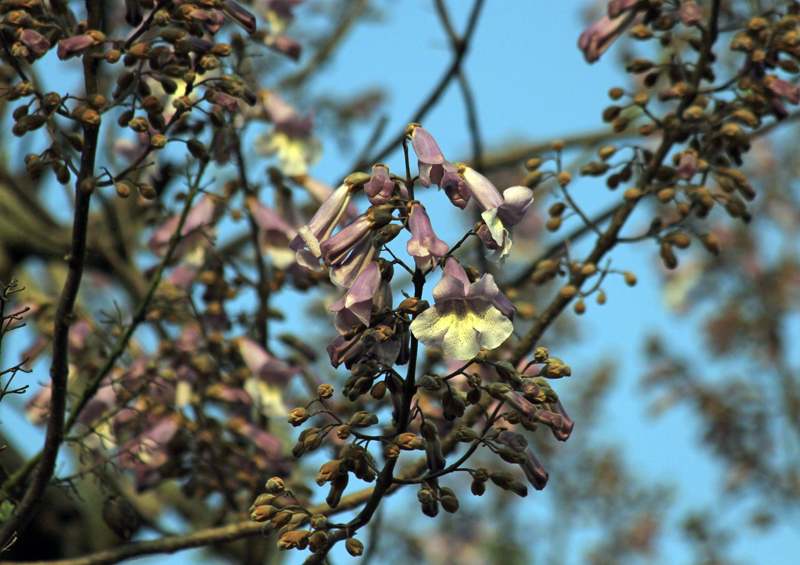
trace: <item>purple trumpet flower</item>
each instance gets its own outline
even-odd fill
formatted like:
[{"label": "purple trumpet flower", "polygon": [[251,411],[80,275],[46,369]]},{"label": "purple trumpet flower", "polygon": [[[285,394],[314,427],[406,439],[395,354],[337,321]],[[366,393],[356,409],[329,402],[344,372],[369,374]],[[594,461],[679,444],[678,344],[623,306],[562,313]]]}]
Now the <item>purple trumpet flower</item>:
[{"label": "purple trumpet flower", "polygon": [[555,407],[561,417],[561,425],[559,429],[552,428],[552,432],[555,438],[559,441],[567,441],[571,434],[574,427],[575,423],[567,414],[560,401],[555,402]]},{"label": "purple trumpet flower", "polygon": [[683,1],[678,11],[678,17],[685,26],[691,26],[701,20],[701,8],[693,1],[689,0],[690,1]]},{"label": "purple trumpet flower", "polygon": [[262,97],[263,107],[274,125],[272,130],[256,139],[256,151],[267,156],[277,154],[280,169],[287,176],[301,176],[306,175],[308,167],[319,159],[322,149],[319,140],[312,135],[313,123],[310,118],[303,118],[297,110],[285,102],[276,93],[267,91]]},{"label": "purple trumpet flower", "polygon": [[697,170],[697,157],[693,153],[687,152],[682,155],[677,169],[678,177],[684,180],[689,180],[694,176]]},{"label": "purple trumpet flower", "polygon": [[348,370],[364,358],[372,358],[386,365],[394,365],[398,360],[403,345],[400,339],[388,338],[381,332],[375,328],[348,340],[341,335],[326,347],[333,367],[337,368],[342,362]]},{"label": "purple trumpet flower", "polygon": [[37,58],[45,55],[52,45],[48,40],[36,31],[29,29],[24,29],[21,33],[19,38],[21,42],[27,46],[32,54]]},{"label": "purple trumpet flower", "polygon": [[489,258],[502,264],[509,252],[512,244],[511,236],[514,227],[522,221],[533,200],[532,192],[528,187],[516,186],[506,189],[502,196],[493,184],[485,177],[473,169],[466,167],[463,173],[464,178],[475,199],[484,210],[481,216],[485,224],[479,229],[478,233],[487,248],[496,252]]},{"label": "purple trumpet flower", "polygon": [[470,282],[464,270],[455,259],[449,258],[446,263],[441,280],[433,290],[435,305],[422,313],[411,323],[410,328],[413,335],[427,347],[442,349],[447,356],[457,360],[467,360],[473,358],[482,348],[493,349],[502,344],[513,331],[513,323],[493,304],[500,292],[491,275],[487,274],[474,283]]},{"label": "purple trumpet flower", "polygon": [[335,227],[345,212],[350,201],[350,186],[343,184],[329,195],[306,226],[301,227],[298,231],[298,235],[289,243],[291,249],[297,252],[297,260],[301,265],[315,270],[319,270],[319,260],[322,256],[321,243],[325,242],[331,235]]},{"label": "purple trumpet flower", "polygon": [[81,54],[96,44],[95,39],[91,34],[84,34],[82,35],[74,36],[58,42],[57,55],[59,59],[64,60],[77,56]]},{"label": "purple trumpet flower", "polygon": [[349,288],[353,285],[356,278],[379,254],[379,250],[373,246],[371,232],[367,232],[357,244],[346,258],[337,264],[331,266],[329,272],[331,281],[336,285],[345,288]]},{"label": "purple trumpet flower", "polygon": [[275,35],[269,34],[264,41],[265,45],[287,56],[291,59],[296,61],[299,60],[302,50],[302,45],[288,37],[284,35]]},{"label": "purple trumpet flower", "polygon": [[376,205],[382,205],[388,203],[392,195],[395,186],[393,181],[389,177],[389,168],[379,162],[372,167],[372,179],[363,187],[371,204]]},{"label": "purple trumpet flower", "polygon": [[579,39],[578,44],[587,62],[592,63],[598,60],[601,56],[633,20],[636,15],[635,7],[639,0],[612,0],[608,5],[608,14],[602,18],[582,33]]},{"label": "purple trumpet flower", "polygon": [[419,180],[423,186],[428,187],[432,184],[438,185],[440,189],[445,189],[445,193],[454,205],[462,209],[466,207],[470,197],[470,192],[468,187],[458,175],[455,167],[445,159],[438,145],[430,133],[417,124],[412,124],[413,130],[411,136],[412,146],[418,158]]},{"label": "purple trumpet flower", "polygon": [[507,405],[514,409],[524,420],[532,421],[536,418],[537,412],[536,406],[527,400],[522,396],[514,392],[509,392],[503,395],[503,396]]},{"label": "purple trumpet flower", "polygon": [[351,287],[341,300],[329,306],[328,310],[336,313],[334,325],[342,336],[355,326],[362,324],[367,327],[370,325],[373,301],[381,286],[381,275],[379,266],[377,262],[371,262],[358,276]]},{"label": "purple trumpet flower", "polygon": [[289,366],[269,354],[259,345],[250,339],[244,338],[239,338],[236,340],[239,352],[247,367],[255,377],[265,382],[275,384],[281,386],[286,386],[291,378],[299,371],[298,367]]},{"label": "purple trumpet flower", "polygon": [[420,204],[415,202],[411,206],[409,217],[409,226],[411,237],[407,245],[407,252],[414,257],[417,268],[423,271],[435,268],[437,262],[446,255],[449,250],[449,245],[437,237],[433,230],[429,217],[424,207]]},{"label": "purple trumpet flower", "polygon": [[257,27],[255,16],[233,0],[223,0],[221,7],[222,11],[227,17],[235,22],[245,30],[249,34],[255,33]]},{"label": "purple trumpet flower", "polygon": [[[179,257],[194,249],[199,245],[204,245],[214,233],[214,225],[219,218],[222,211],[209,196],[204,194],[190,210],[182,227],[181,238],[174,251],[173,257]],[[180,222],[180,214],[176,214],[155,230],[149,242],[149,246],[153,252],[160,255],[165,253],[171,239]]]},{"label": "purple trumpet flower", "polygon": [[336,265],[341,264],[349,253],[364,240],[365,237],[370,235],[372,225],[372,221],[367,214],[362,214],[347,226],[336,234],[320,244],[323,262],[329,267]]},{"label": "purple trumpet flower", "polygon": [[769,75],[764,79],[765,86],[775,94],[785,99],[792,104],[796,105],[800,103],[800,87],[785,80],[779,78],[775,75]]},{"label": "purple trumpet flower", "polygon": [[296,255],[288,246],[289,242],[296,236],[297,231],[281,218],[279,214],[253,198],[246,200],[245,204],[252,216],[259,229],[259,245],[262,253],[267,254],[278,268],[285,269],[295,262]]},{"label": "purple trumpet flower", "polygon": [[546,485],[549,475],[540,463],[533,452],[528,446],[526,438],[520,434],[514,432],[504,431],[499,434],[497,439],[500,443],[509,447],[515,451],[524,454],[525,460],[519,464],[530,484],[537,490],[542,490]]}]

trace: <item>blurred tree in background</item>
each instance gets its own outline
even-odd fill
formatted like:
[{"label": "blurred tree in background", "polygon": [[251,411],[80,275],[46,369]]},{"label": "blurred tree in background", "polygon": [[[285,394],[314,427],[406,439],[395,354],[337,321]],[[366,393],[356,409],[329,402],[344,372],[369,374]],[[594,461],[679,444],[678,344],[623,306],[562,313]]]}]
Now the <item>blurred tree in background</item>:
[{"label": "blurred tree in background", "polygon": [[[240,563],[335,562],[359,556],[366,563],[740,563],[737,551],[760,531],[795,540],[800,489],[800,323],[800,195],[798,191],[800,2],[748,0],[616,0],[589,4],[584,34],[555,41],[554,50],[581,52],[587,63],[610,58],[627,74],[607,93],[587,85],[580,97],[607,100],[601,115],[552,139],[489,143],[465,65],[485,9],[484,2],[432,1],[424,15],[437,23],[451,60],[445,69],[409,76],[420,95],[407,127],[390,127],[390,95],[399,77],[375,68],[374,89],[318,94],[314,88],[357,26],[376,26],[398,7],[365,0],[125,0],[1,0],[0,144],[0,379],[0,562],[36,561],[96,565],[204,547],[203,558]],[[647,476],[626,460],[625,443],[645,450],[635,406],[618,373],[633,349],[640,352],[633,376],[652,412],[669,420],[670,434],[694,433],[719,476],[712,507],[692,503],[697,494],[674,486],[708,470],[680,452],[668,466],[681,476]],[[669,324],[641,336],[619,313],[639,278],[652,281],[657,276],[666,307],[696,328],[691,338]],[[438,141],[453,134],[428,126],[451,92],[458,95],[466,116],[453,127],[471,148],[460,156]],[[409,31],[384,39],[404,59],[425,39]],[[339,151],[337,178],[321,179],[315,166],[324,151]],[[604,349],[583,329],[594,314],[607,316]],[[635,313],[645,319],[664,311],[655,304]]]}]

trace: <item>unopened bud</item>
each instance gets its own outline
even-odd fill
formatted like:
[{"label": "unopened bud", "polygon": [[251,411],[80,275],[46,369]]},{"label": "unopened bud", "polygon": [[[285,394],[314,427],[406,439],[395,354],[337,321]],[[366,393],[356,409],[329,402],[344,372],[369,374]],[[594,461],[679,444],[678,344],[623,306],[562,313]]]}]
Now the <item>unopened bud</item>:
[{"label": "unopened bud", "polygon": [[351,430],[350,425],[344,424],[337,427],[337,437],[343,440],[347,439],[351,435]]},{"label": "unopened bud", "polygon": [[300,407],[301,408],[296,408],[290,411],[288,417],[288,422],[294,427],[301,425],[309,419],[310,415],[307,409]]},{"label": "unopened bud", "polygon": [[625,191],[623,197],[625,201],[631,201],[638,200],[643,194],[641,190],[637,188],[630,188]]},{"label": "unopened bud", "polygon": [[564,298],[570,299],[577,295],[579,289],[574,285],[565,285],[559,292],[560,296]]},{"label": "unopened bud", "polygon": [[538,169],[541,165],[544,160],[538,157],[534,157],[529,159],[525,163],[525,168],[529,171],[534,171]]}]

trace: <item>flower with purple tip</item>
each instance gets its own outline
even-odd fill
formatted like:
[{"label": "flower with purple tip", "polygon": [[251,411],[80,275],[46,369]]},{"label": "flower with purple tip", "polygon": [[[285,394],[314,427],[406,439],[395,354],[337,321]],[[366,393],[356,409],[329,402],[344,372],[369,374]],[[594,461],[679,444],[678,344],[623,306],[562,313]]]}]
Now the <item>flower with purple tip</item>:
[{"label": "flower with purple tip", "polygon": [[768,89],[778,96],[783,98],[795,105],[800,104],[800,87],[785,80],[779,78],[775,75],[768,75],[764,82]]},{"label": "flower with purple tip", "polygon": [[470,197],[470,192],[467,186],[459,176],[454,166],[446,160],[440,148],[430,133],[417,124],[411,124],[412,132],[410,136],[413,148],[418,158],[419,178],[420,183],[427,188],[432,184],[438,185],[440,189],[444,189],[446,194],[453,204],[463,210],[466,206]]},{"label": "flower with purple tip", "polygon": [[510,250],[512,242],[511,238],[513,227],[521,222],[532,203],[533,197],[532,191],[528,188],[523,186],[516,186],[506,189],[502,196],[492,183],[485,177],[470,167],[466,167],[462,174],[474,198],[484,210],[481,216],[485,224],[479,229],[478,234],[487,248],[496,252],[489,258],[502,264]]},{"label": "flower with purple tip", "polygon": [[683,1],[678,11],[678,17],[685,26],[691,26],[700,21],[702,15],[700,7],[693,1],[689,0],[690,1]]},{"label": "flower with purple tip", "polygon": [[537,490],[542,490],[546,485],[549,475],[540,463],[533,452],[528,446],[527,438],[518,433],[507,431],[502,431],[497,438],[498,442],[509,447],[518,453],[522,453],[525,457],[524,461],[520,462],[519,465],[531,485]]},{"label": "flower with purple tip", "polygon": [[369,328],[374,299],[381,287],[381,275],[379,266],[377,262],[371,262],[358,276],[351,287],[339,301],[329,306],[328,310],[336,313],[334,324],[338,332],[343,335],[360,323]]},{"label": "flower with purple tip", "polygon": [[50,48],[52,44],[43,36],[34,30],[26,29],[21,32],[19,39],[22,43],[26,45],[32,54],[37,58],[45,55]]},{"label": "flower with purple tip", "polygon": [[410,206],[409,223],[409,229],[411,233],[411,237],[407,245],[407,251],[414,259],[417,267],[422,271],[433,269],[438,261],[446,255],[449,250],[449,245],[438,237],[434,232],[428,215],[425,209],[421,204],[415,202]]},{"label": "flower with purple tip", "polygon": [[331,235],[337,224],[347,209],[351,198],[350,187],[343,183],[339,188],[332,192],[319,208],[307,225],[300,228],[297,235],[289,244],[290,248],[297,252],[297,262],[308,268],[319,270],[319,261],[322,256],[321,244],[325,242]]},{"label": "flower with purple tip", "polygon": [[639,0],[612,0],[608,5],[608,13],[582,33],[579,39],[578,44],[587,62],[592,63],[598,60],[601,56],[622,33],[634,19],[637,11],[634,9]]},{"label": "flower with purple tip", "polygon": [[394,188],[394,183],[389,176],[389,169],[384,164],[378,163],[372,167],[372,179],[363,187],[371,204],[376,205],[382,205],[388,203],[392,195]]},{"label": "flower with purple tip", "polygon": [[58,58],[62,60],[66,60],[79,55],[95,45],[95,38],[89,34],[83,34],[65,39],[58,42],[57,53]]}]

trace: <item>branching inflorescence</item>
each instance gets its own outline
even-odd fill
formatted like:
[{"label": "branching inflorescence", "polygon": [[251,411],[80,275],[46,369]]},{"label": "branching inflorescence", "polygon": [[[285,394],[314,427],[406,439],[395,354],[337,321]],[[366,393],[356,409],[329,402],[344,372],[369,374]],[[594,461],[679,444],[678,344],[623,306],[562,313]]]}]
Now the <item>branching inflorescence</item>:
[{"label": "branching inflorescence", "polygon": [[[334,435],[336,457],[322,465],[316,479],[318,485],[330,484],[327,505],[335,510],[352,476],[376,485],[364,509],[348,524],[332,524],[322,515],[314,515],[295,500],[279,477],[267,482],[267,491],[253,503],[251,519],[265,523],[264,534],[276,532],[280,549],[311,548],[310,562],[321,562],[334,544],[342,539],[351,555],[360,555],[364,547],[354,534],[368,522],[383,497],[395,484],[419,484],[418,497],[423,514],[434,518],[441,508],[455,513],[459,506],[455,490],[440,483],[449,474],[464,470],[472,476],[472,493],[482,495],[488,482],[525,497],[528,487],[508,471],[467,467],[469,456],[482,445],[508,463],[517,464],[530,484],[539,491],[547,484],[548,475],[516,427],[533,432],[540,423],[550,428],[557,439],[565,442],[574,426],[546,379],[570,376],[570,368],[540,348],[531,362],[520,369],[498,358],[495,351],[513,332],[516,308],[496,285],[492,275],[461,264],[454,253],[467,237],[476,237],[500,264],[511,249],[513,227],[521,222],[532,202],[532,191],[523,185],[506,189],[502,195],[489,180],[468,166],[447,161],[430,133],[416,123],[406,127],[406,176],[394,175],[385,164],[374,164],[371,175],[354,172],[323,204],[291,244],[301,264],[318,269],[321,262],[328,267],[331,281],[347,290],[341,300],[329,306],[339,337],[327,347],[332,366],[344,365],[350,372],[341,394],[367,408],[344,418],[329,406],[334,387],[321,383],[316,400],[289,412],[291,425],[315,424],[302,430],[292,453],[296,458],[318,449]],[[436,235],[424,204],[414,197],[424,195],[431,206],[433,198],[445,198],[462,211],[473,197],[483,211],[481,221],[452,248]],[[449,375],[418,374],[419,343],[440,351],[451,360]],[[404,451],[425,451],[425,472],[411,479],[395,476],[395,468]],[[334,234],[352,197],[363,189],[372,205]],[[396,272],[410,274],[415,293],[394,306],[392,285]],[[467,445],[465,454],[449,465],[440,438],[446,434]],[[389,249],[389,244],[404,231],[410,232],[405,259]],[[467,426],[462,419],[468,406],[480,407],[481,417]],[[410,177],[408,140],[418,159],[419,177]],[[435,276],[439,279],[432,291],[434,305],[422,298],[426,283]],[[524,372],[533,363],[542,365],[533,375]],[[379,428],[380,418],[389,416],[391,422]]]},{"label": "branching inflorescence", "polygon": [[[39,244],[68,268],[57,307],[37,298],[27,307],[7,309],[15,283],[0,287],[1,338],[25,314],[40,326],[30,357],[51,351],[50,385],[34,393],[27,405],[30,420],[49,426],[43,450],[10,473],[0,488],[0,500],[13,510],[0,528],[0,546],[24,531],[53,481],[70,484],[90,473],[109,491],[103,519],[123,541],[157,520],[105,472],[115,466],[129,474],[128,492],[142,493],[178,478],[182,496],[195,501],[220,493],[218,519],[196,533],[128,544],[89,557],[87,563],[112,563],[128,557],[234,540],[260,531],[275,538],[280,549],[311,549],[308,563],[321,563],[339,541],[354,556],[365,551],[357,536],[392,492],[416,487],[421,512],[430,517],[460,509],[457,477],[470,477],[472,495],[483,496],[489,483],[520,496],[545,487],[549,478],[528,441],[542,424],[561,442],[569,438],[574,426],[550,381],[571,375],[571,367],[539,345],[542,337],[569,305],[581,315],[591,295],[602,306],[606,277],[619,274],[632,287],[637,276],[601,264],[617,244],[655,241],[664,266],[675,269],[679,253],[697,239],[711,254],[720,252],[720,238],[701,223],[722,206],[731,218],[748,222],[755,191],[741,167],[752,140],[789,116],[786,104],[800,104],[800,88],[784,76],[800,72],[800,7],[792,1],[747,18],[721,1],[614,0],[577,43],[588,62],[595,62],[626,31],[634,40],[658,42],[663,57],[630,59],[626,69],[640,80],[635,92],[613,87],[603,118],[614,130],[497,159],[484,155],[471,91],[461,66],[483,2],[474,2],[463,38],[455,32],[443,1],[434,2],[453,49],[453,63],[417,113],[425,114],[457,78],[467,103],[474,158],[471,166],[447,160],[431,133],[414,122],[390,145],[361,152],[381,161],[402,145],[406,161],[396,168],[364,161],[333,190],[307,174],[321,152],[311,121],[271,90],[259,89],[250,50],[254,45],[297,59],[300,46],[283,34],[298,1],[255,3],[272,29],[256,30],[257,17],[231,0],[88,2],[85,21],[77,21],[67,2],[4,1],[0,38],[15,84],[3,79],[3,103],[20,102],[11,114],[13,135],[46,142],[47,148],[24,156],[26,178],[35,183],[50,170],[58,183],[72,186],[73,230],[65,246]],[[318,352],[296,335],[270,333],[270,322],[284,315],[273,298],[287,288],[337,290],[327,313],[329,367],[316,367]],[[501,268],[512,256],[536,189],[547,188],[555,198],[544,227],[553,233],[576,221],[578,228],[514,272]],[[130,314],[105,308],[102,325],[91,318],[79,300],[81,280],[88,267],[114,277],[133,299]],[[85,93],[43,92],[34,64],[52,50],[61,61],[81,58]],[[604,179],[609,190],[625,187],[609,208],[593,216],[575,195],[573,173]],[[328,489],[324,504],[313,505],[293,477],[294,460],[313,452],[330,454],[315,476],[317,485]],[[310,401],[289,411],[288,423],[301,429],[292,451],[274,421],[285,418],[290,381],[298,374],[312,395]],[[247,128],[260,121],[270,126],[253,141],[254,152],[273,159],[263,186],[248,163]],[[734,76],[717,79],[718,38],[730,31],[730,50],[744,59]],[[442,209],[470,217],[474,226],[452,241],[440,238]],[[74,476],[55,478],[56,460],[64,446],[75,447],[83,466]],[[601,145],[596,158],[571,169],[564,162],[569,145]],[[520,185],[498,190],[488,169],[516,164]],[[622,235],[634,211],[656,210],[644,231]],[[215,245],[223,220],[247,223],[247,229],[222,245]],[[539,311],[527,297],[554,280],[559,287]],[[305,69],[283,82],[297,85],[329,55],[320,50]],[[0,397],[27,389],[8,387],[27,360],[0,373],[5,378]],[[141,274],[135,259],[145,248],[143,231],[153,225],[145,245],[156,262]],[[331,368],[349,371],[338,390],[321,376]],[[226,23],[249,34],[219,41]],[[232,304],[243,295],[255,301],[236,316]],[[134,336],[144,327],[158,345],[147,347]],[[312,198],[303,210],[292,199],[298,188]],[[591,237],[589,251],[580,258],[572,244]],[[344,524],[332,518],[346,510],[357,514]],[[174,178],[185,179],[185,192],[170,190]],[[491,463],[473,467],[475,458],[489,454]],[[100,133],[115,131],[107,151]],[[416,155],[418,175],[412,175],[411,150]],[[345,492],[360,480],[364,490]]]}]

